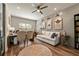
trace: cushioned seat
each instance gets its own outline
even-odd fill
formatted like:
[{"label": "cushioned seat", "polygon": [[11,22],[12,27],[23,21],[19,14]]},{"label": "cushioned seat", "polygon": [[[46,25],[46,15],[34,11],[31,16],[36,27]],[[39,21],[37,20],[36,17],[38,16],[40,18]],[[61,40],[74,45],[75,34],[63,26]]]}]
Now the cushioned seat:
[{"label": "cushioned seat", "polygon": [[39,37],[51,40],[55,40],[56,38],[57,37],[53,38],[49,37],[50,36],[40,35],[36,35]]}]

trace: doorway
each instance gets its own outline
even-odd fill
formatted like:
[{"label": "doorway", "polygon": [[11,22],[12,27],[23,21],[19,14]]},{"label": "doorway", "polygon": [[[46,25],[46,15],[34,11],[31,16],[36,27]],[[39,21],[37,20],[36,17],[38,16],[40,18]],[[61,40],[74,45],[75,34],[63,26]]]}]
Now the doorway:
[{"label": "doorway", "polygon": [[4,55],[5,49],[5,7],[3,6],[6,6],[2,3],[0,3],[0,56],[3,55]]}]

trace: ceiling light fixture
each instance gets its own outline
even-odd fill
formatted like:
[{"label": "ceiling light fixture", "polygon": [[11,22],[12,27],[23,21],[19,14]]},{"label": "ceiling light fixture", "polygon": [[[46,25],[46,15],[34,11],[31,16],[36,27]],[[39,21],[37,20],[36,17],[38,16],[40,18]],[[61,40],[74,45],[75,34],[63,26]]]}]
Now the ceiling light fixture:
[{"label": "ceiling light fixture", "polygon": [[40,10],[37,10],[37,12],[40,12]]}]

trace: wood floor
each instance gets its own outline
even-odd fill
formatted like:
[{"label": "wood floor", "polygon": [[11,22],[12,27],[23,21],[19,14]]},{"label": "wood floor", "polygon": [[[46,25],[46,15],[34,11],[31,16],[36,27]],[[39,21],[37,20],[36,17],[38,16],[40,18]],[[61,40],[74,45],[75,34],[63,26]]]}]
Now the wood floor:
[{"label": "wood floor", "polygon": [[[55,46],[55,47],[49,44],[45,43],[41,41],[36,40],[31,44],[42,44],[48,47],[51,51],[52,52],[52,56],[79,56],[79,50],[78,50],[71,48],[66,47],[62,45]],[[21,48],[16,45],[17,46],[13,46],[9,47],[8,52],[5,53],[6,56],[17,56],[18,54],[23,48]]]}]

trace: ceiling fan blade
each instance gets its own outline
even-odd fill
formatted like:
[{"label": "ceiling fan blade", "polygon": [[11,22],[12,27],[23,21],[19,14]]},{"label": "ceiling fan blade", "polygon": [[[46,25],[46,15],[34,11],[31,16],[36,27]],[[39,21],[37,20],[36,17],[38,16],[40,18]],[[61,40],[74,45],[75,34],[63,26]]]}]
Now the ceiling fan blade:
[{"label": "ceiling fan blade", "polygon": [[33,13],[37,11],[36,9],[35,11],[31,12]]},{"label": "ceiling fan blade", "polygon": [[44,12],[40,11],[41,14],[44,14],[42,13]]},{"label": "ceiling fan blade", "polygon": [[45,6],[41,8],[40,9],[48,8],[47,7],[49,6]]}]

